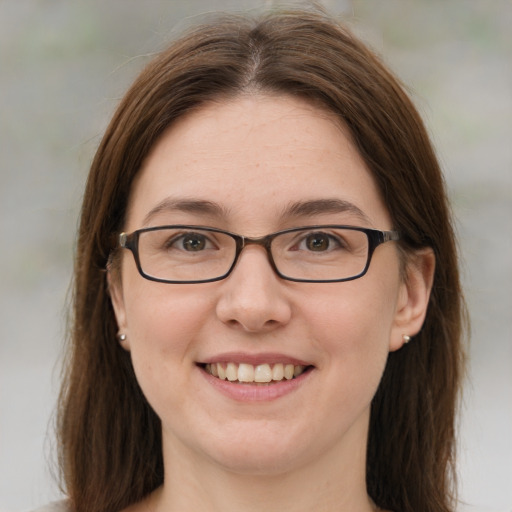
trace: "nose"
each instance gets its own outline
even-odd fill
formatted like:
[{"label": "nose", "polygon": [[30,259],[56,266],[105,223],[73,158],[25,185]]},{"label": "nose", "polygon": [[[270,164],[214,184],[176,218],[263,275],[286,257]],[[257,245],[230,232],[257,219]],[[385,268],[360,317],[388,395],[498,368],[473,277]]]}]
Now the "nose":
[{"label": "nose", "polygon": [[217,317],[224,323],[251,333],[271,331],[288,323],[291,317],[291,306],[284,292],[285,282],[276,275],[271,266],[264,248],[257,246],[247,246],[243,250],[235,267],[230,275],[222,283],[222,292],[216,307]]}]

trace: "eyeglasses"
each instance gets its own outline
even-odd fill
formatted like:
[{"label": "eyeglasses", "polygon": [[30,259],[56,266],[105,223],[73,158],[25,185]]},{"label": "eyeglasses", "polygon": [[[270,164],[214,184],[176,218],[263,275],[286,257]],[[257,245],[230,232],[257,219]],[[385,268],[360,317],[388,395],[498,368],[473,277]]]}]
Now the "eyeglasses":
[{"label": "eyeglasses", "polygon": [[206,283],[224,279],[232,272],[244,248],[251,244],[265,247],[270,265],[278,276],[286,280],[312,283],[349,281],[363,276],[367,271],[374,251],[380,244],[400,239],[397,231],[383,231],[359,227],[339,225],[322,225],[293,228],[280,231],[258,238],[250,238],[219,229],[186,225],[172,225],[139,229],[130,234],[123,233],[119,234],[119,246],[132,251],[139,273],[145,278],[157,282],[181,284]]}]

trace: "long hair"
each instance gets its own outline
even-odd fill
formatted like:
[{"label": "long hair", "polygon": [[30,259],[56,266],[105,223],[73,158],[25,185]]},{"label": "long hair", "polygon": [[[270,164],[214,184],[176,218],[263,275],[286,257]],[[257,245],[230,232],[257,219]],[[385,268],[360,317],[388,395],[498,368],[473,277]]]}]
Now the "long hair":
[{"label": "long hair", "polygon": [[76,253],[73,306],[66,377],[61,391],[59,415],[60,465],[66,491],[74,511],[115,512],[143,498],[163,482],[163,470],[160,421],[146,401],[136,381],[129,355],[116,341],[116,323],[108,294],[105,269],[123,222],[132,183],[145,157],[165,130],[181,116],[211,100],[232,98],[247,91],[298,96],[333,112],[350,131],[355,144],[377,184],[397,230],[401,232],[400,250],[406,256],[418,248],[431,247],[436,257],[434,282],[424,326],[413,342],[390,356],[378,391],[372,403],[367,459],[367,490],[378,506],[401,512],[447,512],[453,510],[455,423],[463,360],[464,304],[459,281],[457,252],[443,178],[424,125],[401,85],[380,60],[345,28],[321,12],[295,11],[272,12],[256,18],[224,15],[190,31],[151,61],[123,98],[103,138],[92,164],[84,196]]}]

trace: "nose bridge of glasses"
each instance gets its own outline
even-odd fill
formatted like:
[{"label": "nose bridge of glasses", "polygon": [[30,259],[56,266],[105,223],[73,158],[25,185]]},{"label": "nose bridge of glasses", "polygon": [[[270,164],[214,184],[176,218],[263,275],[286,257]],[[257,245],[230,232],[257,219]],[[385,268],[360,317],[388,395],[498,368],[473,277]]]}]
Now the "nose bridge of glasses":
[{"label": "nose bridge of glasses", "polygon": [[275,264],[272,256],[271,249],[271,245],[274,235],[268,235],[260,237],[252,237],[240,236],[237,240],[237,260],[238,260],[244,248],[250,245],[260,246],[266,252],[268,260],[272,268],[275,270]]}]

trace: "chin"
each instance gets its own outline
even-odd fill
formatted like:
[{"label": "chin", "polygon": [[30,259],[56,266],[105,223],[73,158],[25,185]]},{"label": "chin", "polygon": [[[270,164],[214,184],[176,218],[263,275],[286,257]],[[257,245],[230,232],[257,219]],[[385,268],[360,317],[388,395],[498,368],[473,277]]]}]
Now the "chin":
[{"label": "chin", "polygon": [[246,452],[242,457],[239,453],[230,455],[224,454],[216,460],[218,466],[222,467],[226,471],[237,474],[243,475],[266,476],[275,476],[291,472],[301,466],[299,458],[295,455],[276,453],[261,453],[261,449],[253,452]]},{"label": "chin", "polygon": [[229,440],[218,440],[220,444],[209,443],[205,450],[209,458],[219,466],[228,471],[239,474],[268,475],[275,475],[289,472],[307,463],[310,457],[302,447],[312,448],[311,441],[306,439],[294,440],[292,435],[281,434],[273,436],[269,431],[257,433],[247,433],[243,435],[229,436]]}]

